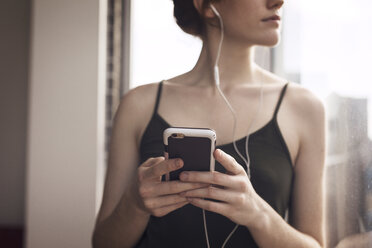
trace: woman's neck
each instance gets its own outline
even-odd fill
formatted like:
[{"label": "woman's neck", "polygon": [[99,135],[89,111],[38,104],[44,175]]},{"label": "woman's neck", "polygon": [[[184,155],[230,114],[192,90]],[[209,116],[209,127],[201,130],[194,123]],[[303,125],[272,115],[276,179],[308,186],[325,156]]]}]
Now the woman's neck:
[{"label": "woman's neck", "polygon": [[[241,47],[237,44],[232,44],[225,40],[222,47],[218,64],[219,70],[221,88],[226,88],[233,87],[244,84],[259,84],[258,66],[254,61],[254,51],[255,47],[252,46],[248,47]],[[209,85],[214,86],[214,82],[213,69],[217,55],[218,45],[217,39],[214,39],[215,42],[204,41],[202,49],[198,60],[194,68],[189,73],[194,75],[193,78],[197,78],[198,85],[208,86]]]},{"label": "woman's neck", "polygon": [[[227,92],[231,90],[239,90],[243,87],[256,87],[263,83],[267,83],[273,81],[275,77],[254,62],[256,45],[254,44],[247,44],[247,40],[240,40],[235,37],[229,37],[226,35],[223,41],[220,55],[218,63],[220,82],[220,87],[223,91]],[[195,87],[196,86],[211,92],[211,95],[218,94],[215,84],[214,75],[214,66],[216,61],[220,39],[220,33],[219,29],[208,29],[207,34],[203,40],[203,44],[199,59],[192,70],[184,74],[171,79],[169,80],[172,82]]]}]

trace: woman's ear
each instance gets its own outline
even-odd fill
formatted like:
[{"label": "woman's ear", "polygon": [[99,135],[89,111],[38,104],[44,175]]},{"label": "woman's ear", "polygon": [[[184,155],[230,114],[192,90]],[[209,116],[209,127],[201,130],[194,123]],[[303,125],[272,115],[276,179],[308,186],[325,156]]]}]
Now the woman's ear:
[{"label": "woman's ear", "polygon": [[193,0],[193,3],[195,7],[199,13],[199,14],[205,18],[213,18],[216,16],[210,7],[211,6],[207,6],[203,11],[204,1],[206,0]]}]

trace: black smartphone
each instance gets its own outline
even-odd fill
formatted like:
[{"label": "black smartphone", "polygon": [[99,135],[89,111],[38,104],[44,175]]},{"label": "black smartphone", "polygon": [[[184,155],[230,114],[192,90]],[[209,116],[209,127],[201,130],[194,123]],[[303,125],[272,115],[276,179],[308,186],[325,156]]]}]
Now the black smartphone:
[{"label": "black smartphone", "polygon": [[165,150],[164,155],[166,159],[181,158],[185,165],[179,170],[170,173],[164,178],[167,180],[179,180],[179,174],[183,171],[214,171],[215,161],[213,154],[216,143],[216,134],[214,130],[207,128],[195,128],[174,127],[168,128],[163,132],[163,138]]}]

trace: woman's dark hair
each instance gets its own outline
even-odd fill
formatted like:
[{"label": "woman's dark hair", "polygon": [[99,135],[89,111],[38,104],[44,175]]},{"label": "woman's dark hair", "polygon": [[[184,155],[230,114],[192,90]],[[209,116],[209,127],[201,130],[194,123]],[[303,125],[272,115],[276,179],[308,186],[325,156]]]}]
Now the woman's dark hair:
[{"label": "woman's dark hair", "polygon": [[[174,16],[179,27],[185,32],[189,34],[197,36],[201,38],[204,34],[205,21],[202,15],[198,11],[195,7],[192,0],[173,0],[174,6]],[[204,13],[204,11],[211,2],[216,2],[219,0],[204,0],[203,3],[201,13]]]}]

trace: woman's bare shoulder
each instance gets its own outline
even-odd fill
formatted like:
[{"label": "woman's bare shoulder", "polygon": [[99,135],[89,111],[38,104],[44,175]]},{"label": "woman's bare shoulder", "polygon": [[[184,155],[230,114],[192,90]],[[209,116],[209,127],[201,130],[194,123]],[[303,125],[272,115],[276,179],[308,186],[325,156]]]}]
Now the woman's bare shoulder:
[{"label": "woman's bare shoulder", "polygon": [[321,99],[313,92],[307,88],[299,84],[290,82],[288,88],[288,102],[292,110],[296,117],[296,120],[299,125],[299,133],[302,138],[309,139],[318,133],[323,131],[325,127],[326,118],[326,114],[325,105],[322,99]]},{"label": "woman's bare shoulder", "polygon": [[316,94],[309,89],[299,84],[294,82],[290,82],[288,86],[287,92],[289,100],[290,101],[292,106],[296,109],[298,113],[301,113],[301,115],[312,116],[323,113],[325,108],[323,100],[319,98]]},{"label": "woman's bare shoulder", "polygon": [[130,120],[131,123],[135,128],[137,143],[139,142],[139,138],[151,117],[154,109],[157,92],[159,86],[159,82],[151,83],[138,86],[132,89],[125,93],[121,99],[115,118],[125,119]]},{"label": "woman's bare shoulder", "polygon": [[135,108],[139,108],[148,107],[147,105],[151,102],[151,104],[156,97],[156,93],[159,85],[159,82],[155,82],[157,83],[152,83],[141,85],[129,90],[129,91],[124,94],[121,100],[121,104],[126,104],[130,105]]}]

